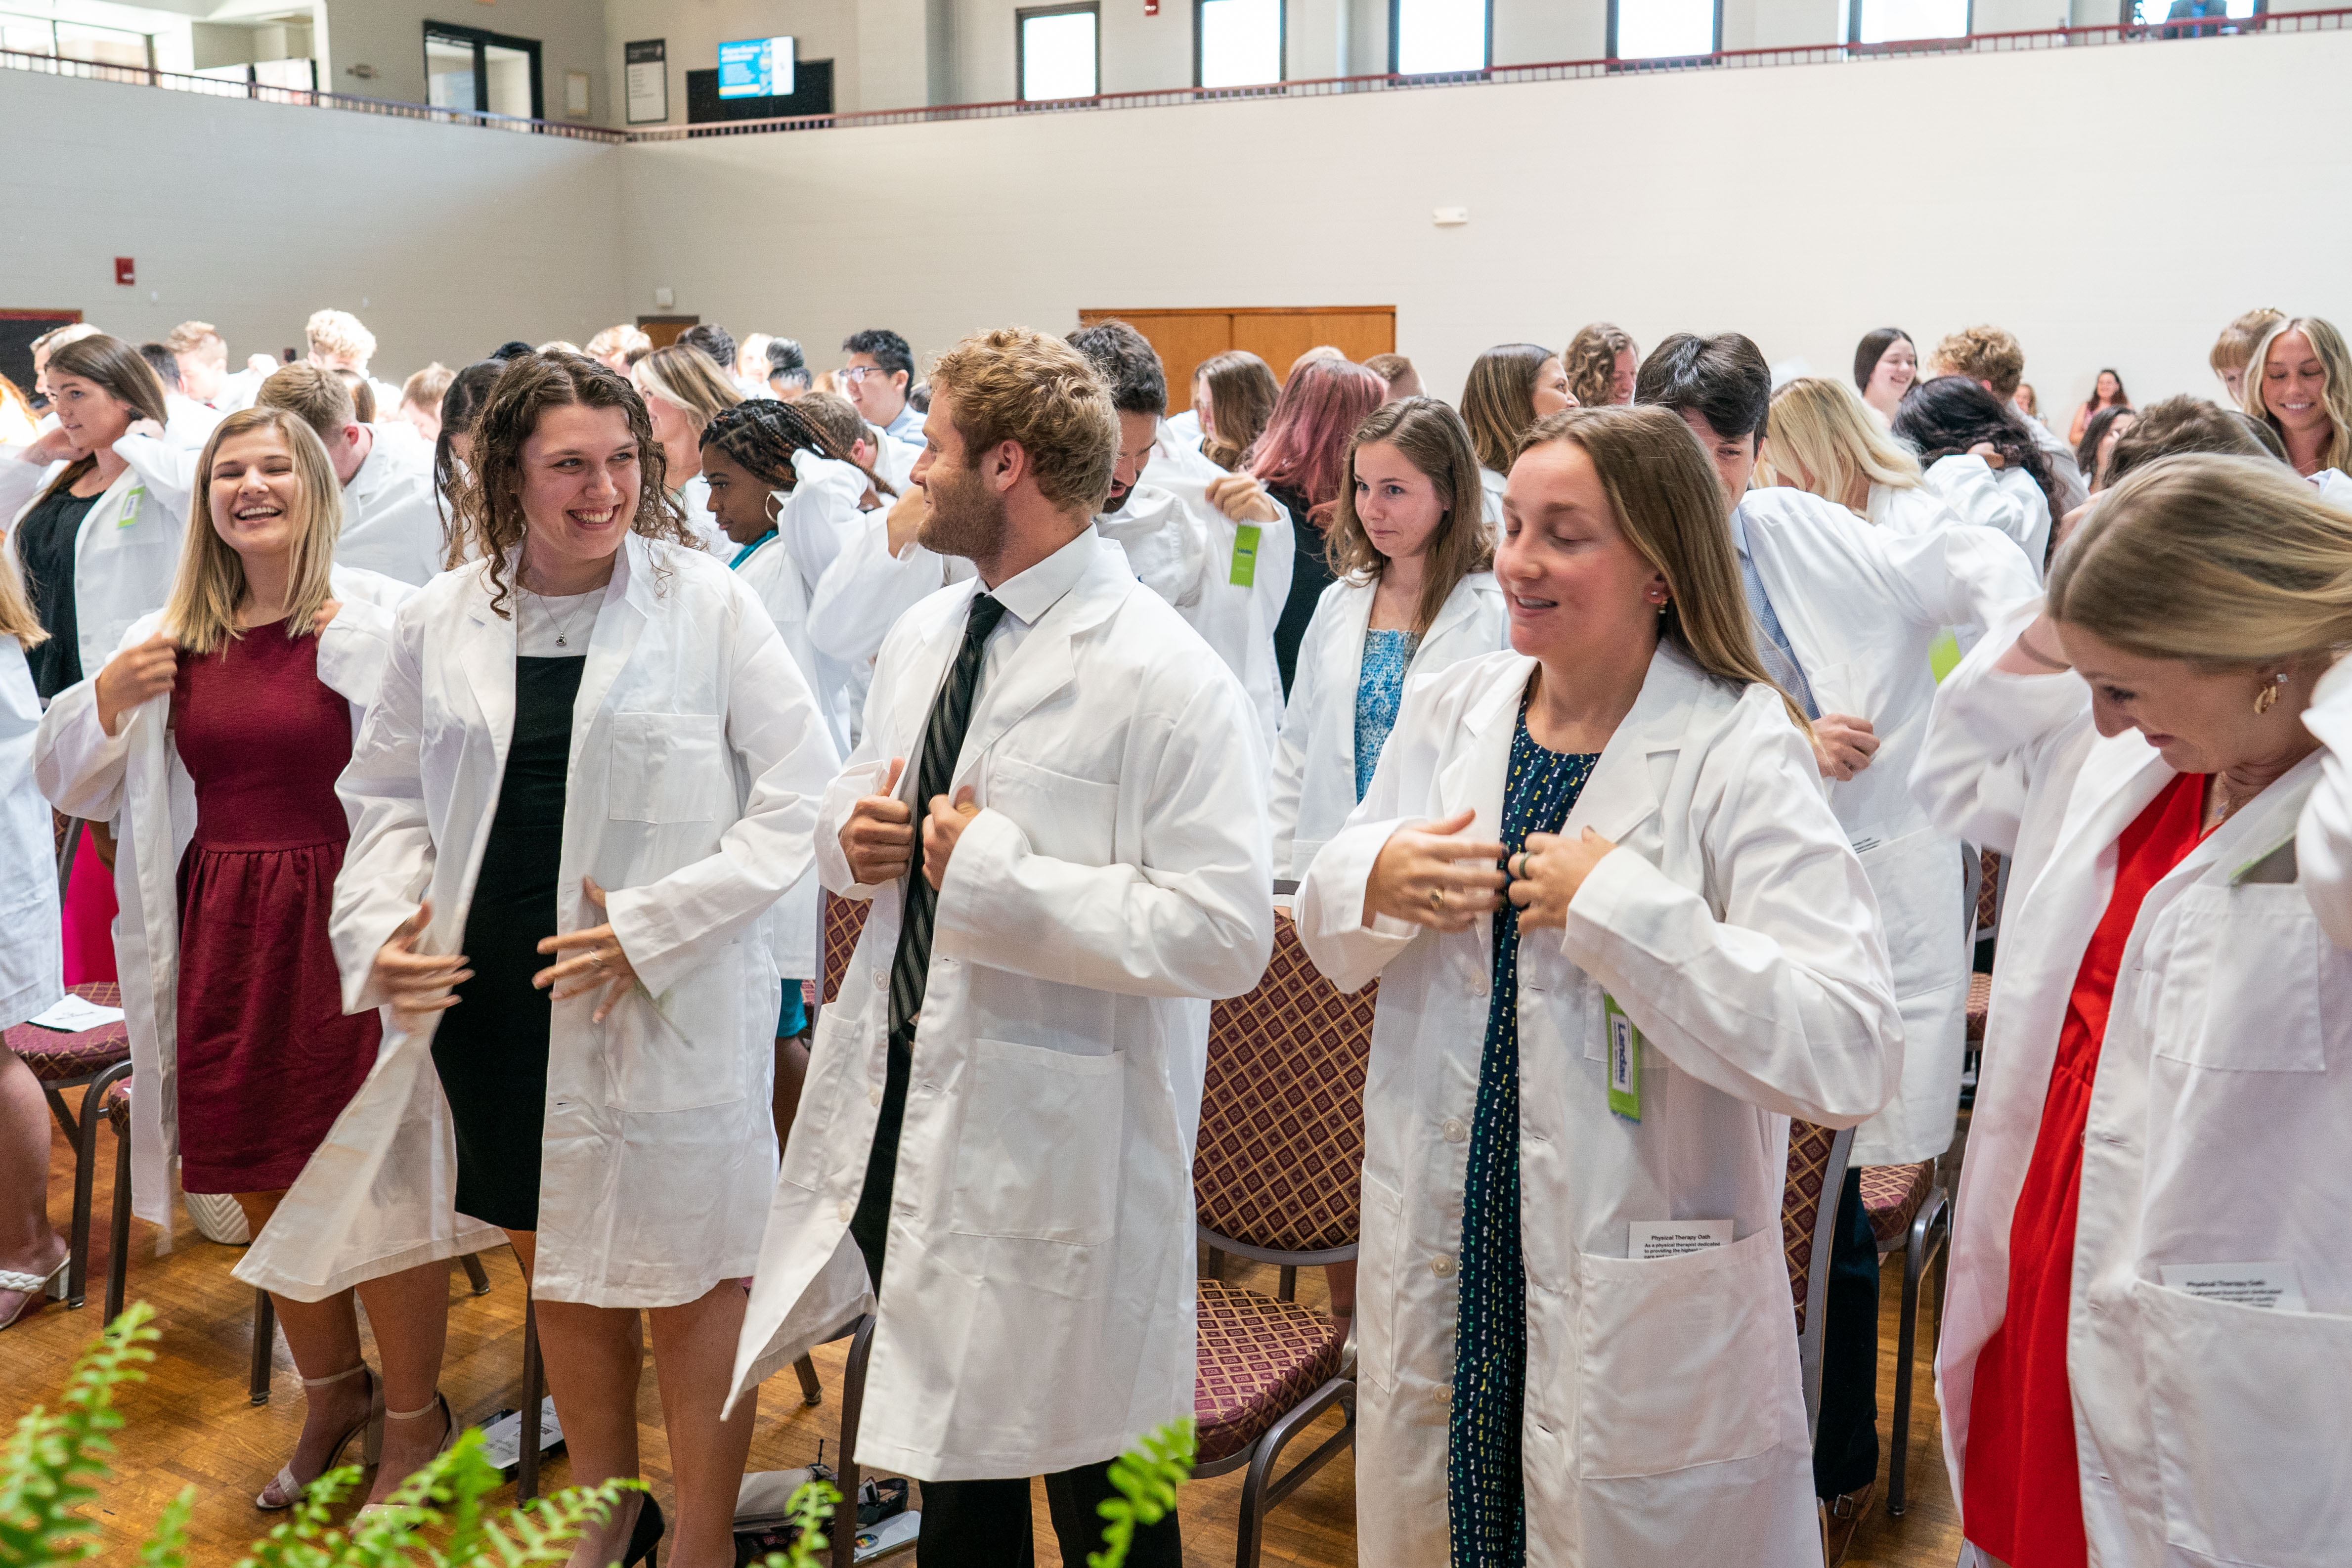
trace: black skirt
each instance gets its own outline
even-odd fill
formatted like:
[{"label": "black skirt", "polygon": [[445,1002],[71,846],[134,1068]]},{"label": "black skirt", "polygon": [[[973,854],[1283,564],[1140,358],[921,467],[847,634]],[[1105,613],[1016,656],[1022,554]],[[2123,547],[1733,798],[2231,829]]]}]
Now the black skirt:
[{"label": "black skirt", "polygon": [[509,1230],[534,1231],[537,1225],[551,1016],[551,993],[532,987],[531,975],[558,960],[538,952],[538,942],[557,932],[557,899],[572,713],[585,658],[517,658],[515,724],[497,807],[467,915],[463,944],[474,977],[457,987],[458,1005],[443,1014],[433,1044],[433,1058],[452,1114],[458,1166],[457,1212]]}]

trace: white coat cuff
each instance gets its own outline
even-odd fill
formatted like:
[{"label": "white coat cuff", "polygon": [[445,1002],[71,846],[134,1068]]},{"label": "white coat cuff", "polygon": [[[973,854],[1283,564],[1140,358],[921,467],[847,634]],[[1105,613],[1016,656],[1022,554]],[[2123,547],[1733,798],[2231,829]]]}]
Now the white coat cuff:
[{"label": "white coat cuff", "polygon": [[[608,890],[604,916],[638,980],[649,993],[658,997],[701,960],[695,944],[678,941],[656,886]],[[581,956],[585,950],[572,949],[548,955],[550,964]]]},{"label": "white coat cuff", "polygon": [[[934,925],[934,952],[971,962],[988,963],[992,942],[1031,945],[1039,933],[1004,930],[1000,921],[992,919],[986,890],[1010,882],[1014,863],[1032,851],[1024,831],[1010,816],[985,807],[967,822],[958,838],[938,896]],[[915,875],[921,876],[919,819]]]}]

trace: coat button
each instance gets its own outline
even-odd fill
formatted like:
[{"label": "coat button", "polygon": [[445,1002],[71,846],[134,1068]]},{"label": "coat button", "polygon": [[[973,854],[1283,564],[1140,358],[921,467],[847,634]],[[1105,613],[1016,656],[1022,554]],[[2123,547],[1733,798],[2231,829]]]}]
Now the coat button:
[{"label": "coat button", "polygon": [[1445,1141],[1451,1143],[1463,1143],[1468,1136],[1468,1129],[1465,1123],[1458,1118],[1447,1118],[1442,1124],[1441,1131]]},{"label": "coat button", "polygon": [[1441,1405],[1450,1405],[1452,1400],[1452,1389],[1450,1385],[1442,1385],[1433,1390],[1433,1395],[1437,1403]]},{"label": "coat button", "polygon": [[1484,975],[1472,978],[1469,986],[1469,992],[1473,996],[1483,997],[1488,993],[1488,982]]},{"label": "coat button", "polygon": [[856,1203],[852,1200],[844,1200],[837,1205],[837,1217],[845,1224],[853,1217],[856,1211]]},{"label": "coat button", "polygon": [[868,1098],[870,1106],[878,1107],[883,1103],[883,1090],[878,1087],[869,1085]]},{"label": "coat button", "polygon": [[1433,1274],[1442,1279],[1454,1277],[1456,1269],[1455,1260],[1450,1257],[1441,1256],[1433,1259],[1430,1266]]},{"label": "coat button", "polygon": [[874,984],[877,991],[887,991],[888,987],[888,976],[886,971],[877,970],[874,976]]}]

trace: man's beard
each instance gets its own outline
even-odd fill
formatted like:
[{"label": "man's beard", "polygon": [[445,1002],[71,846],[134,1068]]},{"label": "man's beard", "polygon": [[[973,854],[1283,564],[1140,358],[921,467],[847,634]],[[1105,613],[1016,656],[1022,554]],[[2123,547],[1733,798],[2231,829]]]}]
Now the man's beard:
[{"label": "man's beard", "polygon": [[1098,510],[1098,515],[1110,516],[1122,511],[1131,497],[1135,484],[1120,486],[1115,482],[1105,501]]},{"label": "man's beard", "polygon": [[[918,542],[937,553],[978,561],[993,559],[1001,553],[1006,531],[1006,509],[1003,497],[991,493],[974,468],[940,466],[925,478],[929,507],[918,532]],[[940,481],[950,474],[955,476],[943,485]]]}]

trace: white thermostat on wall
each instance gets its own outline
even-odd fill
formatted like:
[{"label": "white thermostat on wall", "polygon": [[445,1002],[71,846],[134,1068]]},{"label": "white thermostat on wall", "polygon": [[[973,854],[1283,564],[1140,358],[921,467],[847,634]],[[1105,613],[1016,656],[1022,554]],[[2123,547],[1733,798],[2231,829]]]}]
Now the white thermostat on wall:
[{"label": "white thermostat on wall", "polygon": [[654,292],[656,307],[659,309],[670,309],[675,307],[675,299],[674,290],[669,288],[656,288]]},{"label": "white thermostat on wall", "polygon": [[1455,206],[1452,207],[1438,207],[1433,210],[1433,223],[1439,226],[1452,226],[1466,225],[1469,220],[1469,213],[1467,207]]}]

